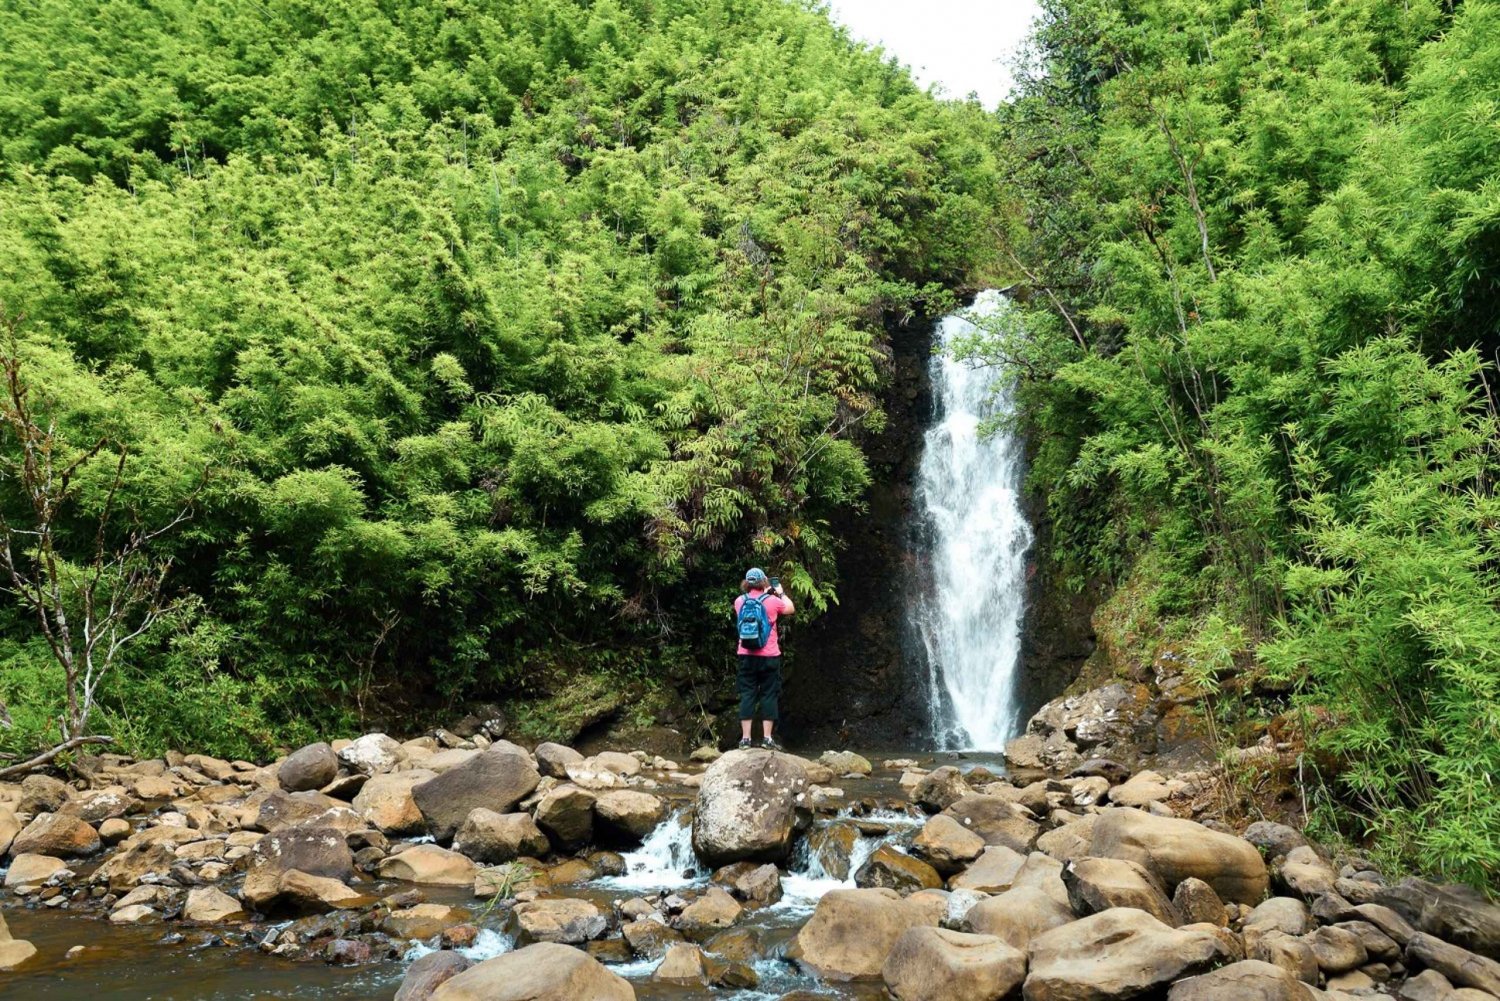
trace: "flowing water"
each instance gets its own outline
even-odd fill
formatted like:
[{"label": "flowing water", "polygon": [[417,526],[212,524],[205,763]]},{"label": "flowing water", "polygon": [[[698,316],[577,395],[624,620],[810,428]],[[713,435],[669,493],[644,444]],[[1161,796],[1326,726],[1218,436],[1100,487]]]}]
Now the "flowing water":
[{"label": "flowing water", "polygon": [[[946,348],[975,329],[965,313],[944,318],[938,333],[940,351],[930,363],[936,417],[925,437],[916,490],[924,542],[930,557],[930,589],[914,610],[927,657],[934,744],[940,749],[999,749],[1017,730],[1015,679],[1019,663],[1028,549],[1034,536],[1020,504],[1025,452],[1021,441],[1009,433],[981,434],[986,421],[1009,413],[1012,403],[1009,387],[997,383],[994,372],[954,359]],[[989,290],[978,297],[970,313],[985,315],[1011,307],[998,293]]]}]

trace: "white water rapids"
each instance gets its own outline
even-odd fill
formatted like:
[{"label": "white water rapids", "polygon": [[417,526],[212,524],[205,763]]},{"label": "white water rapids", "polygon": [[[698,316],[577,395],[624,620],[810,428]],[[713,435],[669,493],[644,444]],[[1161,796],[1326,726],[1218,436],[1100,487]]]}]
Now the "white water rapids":
[{"label": "white water rapids", "polygon": [[[945,317],[938,330],[939,350],[930,363],[935,412],[933,425],[926,434],[918,475],[917,500],[930,562],[930,589],[915,606],[916,624],[926,649],[934,744],[941,749],[999,750],[1013,734],[1016,723],[1015,680],[1019,662],[1028,550],[1034,537],[1020,503],[1025,454],[1021,441],[1009,434],[980,435],[984,421],[1007,413],[1012,404],[1009,387],[998,383],[994,372],[953,358],[947,348],[975,329],[964,313]],[[997,292],[987,291],[978,296],[970,313],[984,315],[1011,307]]]}]

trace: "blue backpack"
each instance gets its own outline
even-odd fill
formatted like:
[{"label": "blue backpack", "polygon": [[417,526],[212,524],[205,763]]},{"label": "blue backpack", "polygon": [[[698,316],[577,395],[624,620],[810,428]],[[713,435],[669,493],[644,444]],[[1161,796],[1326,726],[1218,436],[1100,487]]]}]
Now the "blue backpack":
[{"label": "blue backpack", "polygon": [[737,619],[737,626],[740,645],[749,650],[757,650],[763,647],[770,641],[771,623],[764,606],[765,595],[759,599],[751,597],[747,593],[744,597]]}]

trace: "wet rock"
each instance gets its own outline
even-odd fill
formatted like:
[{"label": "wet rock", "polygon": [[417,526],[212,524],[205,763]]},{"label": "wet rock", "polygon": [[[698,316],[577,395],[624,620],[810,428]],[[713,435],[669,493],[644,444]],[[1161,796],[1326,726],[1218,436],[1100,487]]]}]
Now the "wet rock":
[{"label": "wet rock", "polygon": [[676,943],[668,947],[661,961],[651,975],[653,981],[685,986],[707,986],[709,979],[703,953],[698,946],[685,943]]},{"label": "wet rock", "polygon": [[1030,970],[1024,987],[1027,1001],[1096,1001],[1135,997],[1164,989],[1172,981],[1210,969],[1234,957],[1231,948],[1218,934],[1200,929],[1172,929],[1141,910],[1118,908],[1095,914],[1036,936],[1029,945]]},{"label": "wet rock", "polygon": [[724,867],[713,874],[713,881],[729,888],[738,899],[753,907],[767,906],[781,900],[782,890],[779,871],[775,865],[743,862]]},{"label": "wet rock", "polygon": [[516,904],[513,913],[520,938],[527,942],[563,943],[576,944],[603,937],[609,924],[604,913],[590,901],[568,898],[529,901]]},{"label": "wet rock", "polygon": [[372,962],[374,958],[374,950],[369,942],[356,939],[338,938],[328,943],[323,952],[325,962],[334,966],[357,966]]},{"label": "wet rock", "polygon": [[1172,903],[1184,924],[1205,923],[1223,927],[1228,925],[1226,907],[1212,887],[1205,882],[1194,877],[1189,877],[1180,882],[1174,892]]},{"label": "wet rock", "polygon": [[547,791],[536,805],[535,816],[537,824],[559,847],[572,847],[586,843],[592,838],[595,800],[594,794],[573,784],[561,784]]},{"label": "wet rock", "polygon": [[503,814],[484,808],[477,808],[470,813],[459,830],[453,843],[454,850],[480,863],[502,863],[524,856],[544,856],[550,848],[550,843],[529,814],[521,813]]},{"label": "wet rock", "polygon": [[823,753],[817,761],[826,766],[837,775],[853,774],[864,775],[871,774],[873,767],[869,760],[853,752],[847,751],[834,751],[830,750]]},{"label": "wet rock", "polygon": [[383,733],[372,733],[361,736],[340,749],[337,753],[337,760],[351,770],[366,776],[373,776],[394,771],[407,757],[407,753],[397,741]]},{"label": "wet rock", "polygon": [[988,893],[1000,893],[1010,888],[1017,874],[1025,863],[1027,856],[1002,845],[992,845],[986,847],[972,864],[949,880],[948,887],[954,890],[967,890]]},{"label": "wet rock", "polygon": [[246,914],[240,902],[215,887],[206,886],[192,889],[188,892],[182,911],[182,919],[189,922],[204,923],[213,923],[244,920]]},{"label": "wet rock", "polygon": [[762,956],[761,932],[753,928],[734,928],[719,933],[707,941],[704,946],[706,952],[732,962],[743,963],[751,963]]},{"label": "wet rock", "polygon": [[1375,902],[1393,910],[1422,931],[1490,959],[1500,959],[1500,910],[1471,888],[1455,885],[1441,886],[1411,876],[1379,891]]},{"label": "wet rock", "polygon": [[281,874],[279,881],[277,904],[298,913],[321,913],[340,910],[358,909],[373,903],[373,898],[355,891],[343,882],[334,878],[310,875],[295,869],[289,869]]},{"label": "wet rock", "polygon": [[470,914],[462,909],[438,903],[421,903],[391,911],[380,921],[380,929],[387,934],[397,938],[416,940],[428,940],[440,935],[450,928],[469,920]]},{"label": "wet rock", "polygon": [[332,879],[343,883],[353,878],[353,859],[342,833],[330,828],[292,828],[266,835],[257,843],[249,857],[248,870],[242,890],[244,902],[256,910],[270,909],[282,895],[281,878],[285,872],[296,870],[307,875]]},{"label": "wet rock", "polygon": [[985,849],[984,839],[952,817],[941,814],[930,818],[914,840],[912,846],[914,854],[925,860],[940,874],[950,876],[962,870],[976,859]]},{"label": "wet rock", "polygon": [[859,838],[859,833],[852,825],[845,823],[834,823],[814,828],[807,836],[807,850],[812,861],[830,878],[842,881],[847,880],[850,874],[852,852]]},{"label": "wet rock", "polygon": [[983,839],[986,845],[1002,845],[1023,855],[1033,849],[1041,829],[1031,817],[1029,811],[1020,805],[997,796],[976,794],[963,797],[950,804],[941,812]]},{"label": "wet rock", "polygon": [[694,941],[704,941],[717,932],[729,927],[739,918],[743,910],[742,905],[721,887],[711,887],[680,912],[675,921],[675,927],[687,938]]},{"label": "wet rock", "polygon": [[538,943],[481,963],[459,974],[440,986],[432,996],[432,1001],[606,1001],[634,1001],[635,993],[629,982],[608,971],[603,965],[579,950],[555,943]]},{"label": "wet rock", "polygon": [[1500,997],[1500,963],[1425,933],[1419,933],[1410,938],[1404,953],[1409,967],[1433,969],[1444,975],[1455,987],[1475,988]]},{"label": "wet rock", "polygon": [[1313,1001],[1314,994],[1307,987],[1284,969],[1262,962],[1247,960],[1231,964],[1218,970],[1180,981],[1172,986],[1168,994],[1168,1001]]},{"label": "wet rock", "polygon": [[1159,882],[1139,864],[1125,860],[1087,857],[1069,863],[1063,867],[1062,877],[1074,913],[1083,916],[1118,907],[1134,908],[1145,912],[1167,925],[1175,926],[1181,923],[1180,917],[1166,896]]},{"label": "wet rock", "polygon": [[396,993],[394,1001],[428,1001],[439,987],[471,966],[471,961],[458,953],[445,951],[430,953],[419,958],[408,968]]},{"label": "wet rock", "polygon": [[760,750],[737,750],[725,754],[705,771],[691,833],[694,850],[707,865],[716,867],[739,861],[779,862],[787,858],[799,821],[799,804],[809,785],[804,768],[788,755]]},{"label": "wet rock", "polygon": [[640,918],[626,923],[622,927],[622,935],[634,955],[644,958],[656,958],[662,956],[671,944],[683,941],[683,936],[675,929],[669,927],[659,915]]},{"label": "wet rock", "polygon": [[884,845],[877,849],[855,873],[855,883],[862,887],[883,887],[891,889],[904,896],[925,889],[942,887],[944,881],[933,867],[922,861],[900,852],[890,845]]},{"label": "wet rock", "polygon": [[921,909],[887,888],[832,890],[821,898],[812,916],[796,935],[790,956],[824,979],[838,981],[876,978],[895,944],[906,931],[923,923],[924,919]]},{"label": "wet rock", "polygon": [[586,757],[579,752],[562,744],[546,742],[537,746],[534,753],[540,773],[544,776],[565,779],[567,774],[566,770],[568,766],[582,763]]},{"label": "wet rock", "polygon": [[1083,762],[1068,773],[1070,778],[1104,778],[1109,786],[1119,785],[1126,782],[1131,776],[1130,769],[1115,761],[1107,758],[1095,757]]},{"label": "wet rock", "polygon": [[381,861],[377,869],[378,874],[384,878],[399,879],[419,884],[449,886],[472,886],[478,870],[472,860],[462,854],[429,844],[410,847]]},{"label": "wet rock", "polygon": [[100,837],[95,829],[78,817],[57,813],[44,813],[38,815],[14,837],[10,848],[15,855],[30,854],[46,855],[64,858],[84,857],[97,853],[102,846]]},{"label": "wet rock", "polygon": [[1254,905],[1264,898],[1269,880],[1265,865],[1256,848],[1238,837],[1217,832],[1191,821],[1156,816],[1132,809],[1110,809],[1101,813],[1095,824],[1089,852],[1096,857],[1118,858],[1136,862],[1160,879],[1171,890],[1184,879],[1195,876],[1212,886],[1222,899]]},{"label": "wet rock", "polygon": [[319,789],[333,780],[338,773],[338,759],[327,742],[318,742],[299,749],[284,760],[277,771],[278,782],[283,790],[290,793]]},{"label": "wet rock", "polygon": [[466,761],[413,788],[412,794],[434,836],[441,840],[450,839],[471,812],[480,807],[506,813],[536,788],[541,777],[527,755],[513,744],[498,742]]},{"label": "wet rock", "polygon": [[112,910],[109,919],[110,923],[120,925],[129,925],[153,923],[163,920],[162,914],[155,909],[145,904],[132,904]]},{"label": "wet rock", "polygon": [[37,950],[30,941],[14,939],[2,915],[0,915],[0,971],[9,971],[17,969],[33,959],[37,954]]},{"label": "wet rock", "polygon": [[882,977],[891,994],[899,1001],[995,1001],[1009,996],[1025,979],[1026,958],[1023,953],[993,936],[967,934],[933,927],[912,927],[899,938],[882,966]]},{"label": "wet rock", "polygon": [[629,790],[614,790],[598,794],[594,807],[596,828],[600,833],[613,835],[615,839],[627,843],[639,843],[660,824],[666,813],[666,807],[660,798],[648,793]]},{"label": "wet rock", "polygon": [[973,791],[958,768],[951,766],[942,766],[931,771],[918,782],[912,793],[912,800],[930,812],[937,812],[945,809],[962,798],[972,795]]}]

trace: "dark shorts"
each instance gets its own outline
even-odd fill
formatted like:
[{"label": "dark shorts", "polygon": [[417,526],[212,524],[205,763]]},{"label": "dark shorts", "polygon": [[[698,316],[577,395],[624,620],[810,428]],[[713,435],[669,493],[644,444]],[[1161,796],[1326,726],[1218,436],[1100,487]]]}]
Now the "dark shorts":
[{"label": "dark shorts", "polygon": [[758,656],[739,654],[738,658],[737,683],[739,698],[739,719],[744,720],[754,719],[758,715],[763,721],[776,721],[778,717],[778,703],[781,686],[781,656]]}]

